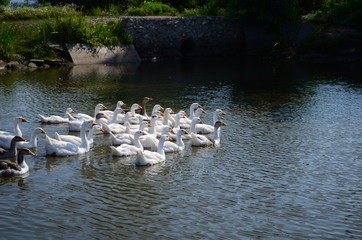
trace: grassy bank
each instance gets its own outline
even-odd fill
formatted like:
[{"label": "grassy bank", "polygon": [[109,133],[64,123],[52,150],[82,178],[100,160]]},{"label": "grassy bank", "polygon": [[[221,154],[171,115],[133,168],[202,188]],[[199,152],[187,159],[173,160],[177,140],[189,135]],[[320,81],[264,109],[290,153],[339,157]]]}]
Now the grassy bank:
[{"label": "grassy bank", "polygon": [[83,16],[74,6],[55,7],[47,6],[42,7],[17,7],[13,8],[3,7],[0,16],[1,21],[0,28],[0,58],[7,61],[28,59],[35,58],[59,58],[58,52],[48,47],[48,42],[69,43],[82,43],[96,46],[132,44],[132,38],[123,27],[122,22],[116,18],[95,22],[92,17]]}]

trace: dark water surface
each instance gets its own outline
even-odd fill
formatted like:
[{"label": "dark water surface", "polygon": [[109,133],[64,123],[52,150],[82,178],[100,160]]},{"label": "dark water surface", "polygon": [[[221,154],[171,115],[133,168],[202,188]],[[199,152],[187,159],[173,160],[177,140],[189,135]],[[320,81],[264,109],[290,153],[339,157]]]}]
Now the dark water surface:
[{"label": "dark water surface", "polygon": [[146,95],[155,99],[148,104],[148,113],[156,103],[176,110],[184,109],[188,112],[189,104],[199,102],[208,113],[202,117],[207,124],[212,121],[212,111],[221,107],[228,115],[221,117],[229,126],[222,128],[222,142],[220,147],[198,148],[187,147],[182,153],[168,155],[165,163],[149,167],[135,167],[133,158],[115,158],[111,156],[109,135],[96,135],[94,146],[88,154],[70,157],[45,157],[44,136],[38,138],[37,156],[26,156],[30,171],[28,176],[0,179],[0,209],[1,239],[233,239],[362,239],[362,66],[349,64],[327,65],[276,64],[222,59],[199,59],[191,61],[173,61],[143,62],[138,65],[114,66],[79,66],[68,68],[38,70],[28,73],[16,72],[0,76],[0,130],[12,131],[13,118],[21,114],[30,121],[21,125],[24,137],[29,139],[34,128],[42,126],[52,138],[55,131],[65,134],[69,131],[67,124],[41,125],[36,114],[62,115],[68,106],[78,111],[93,114],[95,105],[100,102],[113,110],[118,99],[130,106]]}]

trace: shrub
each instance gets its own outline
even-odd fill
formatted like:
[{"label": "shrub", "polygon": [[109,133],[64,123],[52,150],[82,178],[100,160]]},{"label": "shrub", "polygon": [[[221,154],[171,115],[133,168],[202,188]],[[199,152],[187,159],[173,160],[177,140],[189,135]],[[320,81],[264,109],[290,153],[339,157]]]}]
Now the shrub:
[{"label": "shrub", "polygon": [[145,2],[138,7],[132,7],[128,9],[127,13],[132,16],[176,16],[178,13],[177,9],[170,7],[169,5],[158,2]]}]

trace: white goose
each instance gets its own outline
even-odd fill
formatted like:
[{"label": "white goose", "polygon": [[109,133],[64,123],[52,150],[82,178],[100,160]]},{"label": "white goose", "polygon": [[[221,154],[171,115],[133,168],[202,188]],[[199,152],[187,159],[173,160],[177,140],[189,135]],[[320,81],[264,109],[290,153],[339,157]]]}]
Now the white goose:
[{"label": "white goose", "polygon": [[195,109],[199,108],[203,108],[202,107],[200,104],[196,103],[192,103],[190,106],[190,113],[188,117],[189,118],[181,119],[180,124],[180,128],[190,128],[192,120],[194,117],[194,115]]},{"label": "white goose", "polygon": [[149,166],[163,162],[166,159],[165,154],[164,147],[164,143],[169,140],[169,137],[166,135],[162,135],[159,141],[157,152],[154,152],[146,150],[138,149],[137,152],[137,156],[135,164],[138,166]]},{"label": "white goose", "polygon": [[189,134],[186,130],[182,129],[179,129],[176,134],[176,144],[172,142],[169,141],[165,142],[164,147],[164,149],[165,153],[176,152],[181,151],[185,149],[185,145],[182,139],[182,136],[185,135],[189,135]]},{"label": "white goose", "polygon": [[141,130],[141,131],[145,131],[146,126],[151,126],[148,122],[144,121],[142,121],[138,130],[136,129],[132,129],[131,130],[130,125],[128,122],[127,124],[125,133],[119,134],[116,135],[111,132],[110,133],[111,137],[112,145],[117,146],[117,145],[126,144],[133,145],[134,143],[134,136],[135,132]]},{"label": "white goose", "polygon": [[37,138],[39,134],[46,134],[46,133],[42,128],[38,127],[33,132],[31,136],[30,141],[24,141],[18,142],[16,146],[17,146],[18,149],[32,148],[36,148],[37,146]]},{"label": "white goose", "polygon": [[174,127],[175,123],[175,119],[174,118],[171,114],[174,114],[174,111],[170,108],[166,108],[164,112],[164,114],[162,123],[163,125],[167,125],[173,127]]},{"label": "white goose", "polygon": [[74,110],[71,108],[67,108],[65,112],[65,116],[64,117],[55,115],[47,116],[49,117],[39,114],[38,115],[39,117],[41,122],[44,123],[53,124],[64,123],[68,123],[69,121],[68,113],[70,114],[74,113]]},{"label": "white goose", "polygon": [[94,120],[95,119],[97,114],[103,109],[108,109],[102,104],[100,103],[95,106],[94,116],[93,117],[87,114],[81,113],[74,114],[74,117],[77,119],[85,121],[92,120]]},{"label": "white goose", "polygon": [[[191,145],[194,146],[198,146],[203,147],[213,145],[218,145],[220,144],[221,130],[220,126],[228,126],[224,122],[218,121],[215,123],[214,130],[214,135],[212,139],[207,138],[205,135],[196,134],[193,130],[193,127],[191,130]],[[191,124],[194,124],[194,120],[196,122],[198,122],[199,118],[194,118],[193,123]]]},{"label": "white goose", "polygon": [[[75,118],[69,114],[68,115],[70,120],[69,121],[69,131],[74,131],[79,132],[81,129],[82,124],[84,121],[85,120]],[[101,128],[102,118],[105,122],[108,118],[105,114],[101,113],[98,113],[95,118],[95,121]]]},{"label": "white goose", "polygon": [[[151,150],[152,151],[156,151],[158,147],[159,140],[157,138],[157,133],[155,137],[155,135],[147,134],[146,136],[142,136],[140,139],[140,141],[144,148],[150,148]],[[163,126],[163,128],[160,134],[163,135],[168,135],[172,130],[173,129],[169,126]]]},{"label": "white goose", "polygon": [[[45,147],[47,156],[48,155],[57,156],[64,156],[77,155],[85,153],[89,151],[90,147],[90,145],[86,135],[86,131],[82,131],[82,133],[81,137],[82,141],[81,145],[78,145],[70,143],[65,141],[61,141],[51,138],[46,135],[46,143]],[[89,129],[95,125],[98,125],[92,120],[87,120],[89,121],[84,121],[82,124],[82,128],[87,129],[85,130]]]},{"label": "white goose", "polygon": [[[82,132],[86,132],[87,130],[84,126],[83,124],[80,130],[80,135],[80,136],[71,135],[60,134],[56,132],[55,133],[55,138],[56,140],[68,142],[77,145],[81,145],[82,143],[82,137],[81,139],[82,134],[85,134]],[[97,122],[96,121],[97,125],[92,126],[89,131],[88,134],[85,133],[90,146],[91,144],[92,146],[94,137],[94,132],[97,126],[99,126],[99,123]],[[99,116],[104,114],[102,113],[100,113],[96,115]],[[99,128],[101,132],[103,132],[103,128]]]},{"label": "white goose", "polygon": [[134,145],[124,144],[121,145],[117,147],[112,146],[110,147],[112,150],[112,155],[115,156],[121,157],[125,156],[129,156],[136,155],[138,150],[143,150],[143,147],[139,140],[140,136],[145,135],[147,135],[147,133],[143,131],[139,130],[134,135]]},{"label": "white goose", "polygon": [[[109,125],[111,123],[117,123],[117,124],[119,123],[118,119],[119,115],[120,115],[125,112],[124,111],[122,108],[116,108],[113,112],[112,117],[111,115],[111,120],[108,121]],[[109,119],[110,117],[110,116],[106,114],[108,117]],[[123,114],[122,120],[125,116]]]},{"label": "white goose", "polygon": [[18,152],[17,158],[17,162],[15,163],[9,160],[1,160],[0,163],[0,176],[2,177],[17,176],[22,175],[28,172],[29,168],[24,158],[25,155],[35,155],[35,153],[34,153],[28,149],[23,149]]},{"label": "white goose", "polygon": [[14,133],[9,132],[5,131],[0,131],[0,147],[2,147],[8,149],[10,148],[11,141],[14,136],[22,136],[22,132],[20,128],[19,124],[23,122],[28,122],[25,118],[21,117],[16,117],[14,120]]},{"label": "white goose", "polygon": [[[99,111],[99,113],[103,113],[104,114],[110,119],[112,119],[114,114],[114,111],[108,110],[103,110]],[[123,109],[122,108],[122,106],[123,106],[127,105],[122,101],[118,101],[116,104],[116,106],[115,110],[119,108]]]},{"label": "white goose", "polygon": [[[184,111],[181,111],[175,115],[174,120],[175,118],[175,123],[174,127],[169,135],[171,137],[175,139],[177,139],[177,135],[175,133],[177,133],[179,129],[181,129],[179,125],[180,125],[180,119],[182,118],[186,118]],[[188,140],[192,138],[191,137],[190,134],[182,135],[181,134],[181,138],[184,140]],[[171,132],[175,132],[173,133]]]},{"label": "white goose", "polygon": [[136,124],[135,125],[139,124],[139,114],[136,114],[135,110],[136,111],[138,109],[142,109],[142,105],[141,107],[140,105],[136,103],[132,105],[130,111],[130,112],[132,116],[128,121],[132,124]]},{"label": "white goose", "polygon": [[[216,109],[213,114],[213,125],[205,124],[196,124],[195,129],[196,127],[196,132],[200,134],[209,134],[214,132],[214,127],[215,123],[219,120],[219,116],[222,115],[226,115],[224,114],[226,113],[219,109]],[[203,109],[197,109],[195,112],[195,116],[201,113],[206,113]],[[199,113],[196,114],[196,112],[201,112]]]}]

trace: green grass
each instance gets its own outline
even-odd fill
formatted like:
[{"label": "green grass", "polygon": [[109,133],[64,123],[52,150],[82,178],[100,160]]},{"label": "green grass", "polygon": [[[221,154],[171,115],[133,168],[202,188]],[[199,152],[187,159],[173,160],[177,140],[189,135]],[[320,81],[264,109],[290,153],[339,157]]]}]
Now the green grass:
[{"label": "green grass", "polygon": [[0,7],[0,21],[13,20],[18,20],[41,19],[45,19],[57,17],[74,16],[81,15],[81,12],[77,11],[75,5],[67,5],[63,6],[50,6],[32,7],[28,6],[6,7]]}]

